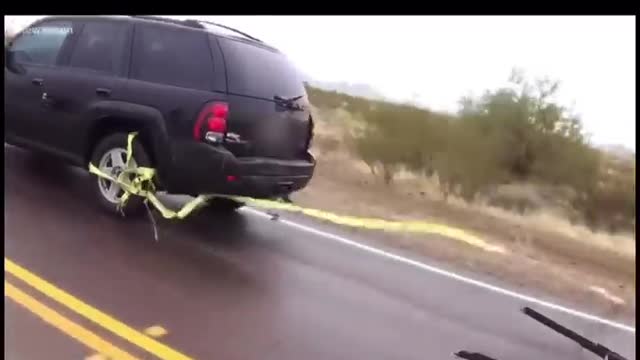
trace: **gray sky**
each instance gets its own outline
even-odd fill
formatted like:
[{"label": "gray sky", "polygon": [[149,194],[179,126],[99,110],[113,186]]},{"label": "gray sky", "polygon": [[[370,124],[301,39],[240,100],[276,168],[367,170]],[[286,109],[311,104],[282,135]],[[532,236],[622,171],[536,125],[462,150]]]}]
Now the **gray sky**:
[{"label": "gray sky", "polygon": [[[455,111],[459,97],[468,93],[479,94],[485,89],[504,85],[513,67],[522,68],[530,78],[546,76],[562,81],[557,100],[579,113],[596,144],[622,144],[635,150],[635,77],[635,17],[473,17],[467,16],[443,17],[261,16],[197,16],[191,18],[204,18],[238,28],[271,44],[283,51],[306,73],[319,80],[369,84],[387,96],[401,100],[413,99],[435,110]],[[35,17],[5,17],[7,26],[23,26]]]}]

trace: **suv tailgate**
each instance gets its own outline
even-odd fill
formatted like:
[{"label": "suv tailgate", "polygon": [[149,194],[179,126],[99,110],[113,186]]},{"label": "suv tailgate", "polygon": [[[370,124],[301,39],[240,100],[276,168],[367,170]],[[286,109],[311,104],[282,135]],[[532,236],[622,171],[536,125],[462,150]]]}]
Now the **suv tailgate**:
[{"label": "suv tailgate", "polygon": [[310,109],[306,92],[297,70],[285,56],[276,50],[257,42],[219,37],[219,42],[224,55],[227,72],[227,78],[229,109],[228,128],[226,147],[238,157],[267,157],[281,159],[305,159],[310,135]]}]

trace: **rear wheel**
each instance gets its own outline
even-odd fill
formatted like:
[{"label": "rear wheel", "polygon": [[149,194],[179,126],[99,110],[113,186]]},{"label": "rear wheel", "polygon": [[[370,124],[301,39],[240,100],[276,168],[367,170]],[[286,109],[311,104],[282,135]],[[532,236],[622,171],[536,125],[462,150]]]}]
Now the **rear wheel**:
[{"label": "rear wheel", "polygon": [[[116,133],[103,138],[97,145],[94,150],[91,161],[94,166],[98,167],[101,171],[116,177],[125,169],[126,165],[127,143],[128,134],[122,133]],[[120,200],[124,193],[120,186],[109,180],[96,176],[94,191],[99,204],[106,211],[112,213],[119,213],[118,207]],[[141,144],[134,138],[133,145],[133,154],[130,165],[134,167],[140,166],[149,167],[151,166],[148,155]],[[143,199],[138,196],[131,196],[122,211],[127,216],[140,214],[144,208]]]}]

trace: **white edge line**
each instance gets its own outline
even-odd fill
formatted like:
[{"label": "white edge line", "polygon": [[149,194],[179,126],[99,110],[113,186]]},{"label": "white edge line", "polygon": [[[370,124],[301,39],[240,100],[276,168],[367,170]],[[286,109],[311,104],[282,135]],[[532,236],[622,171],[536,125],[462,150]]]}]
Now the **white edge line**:
[{"label": "white edge line", "polygon": [[[393,260],[444,276],[505,295],[569,314],[584,319],[600,323],[635,334],[636,329],[633,327],[562,306],[525,295],[483,282],[469,278],[432,266],[404,257],[381,250],[340,236],[281,218],[277,222],[305,231],[331,239]],[[247,207],[241,210],[266,218],[271,218],[269,214]]]}]

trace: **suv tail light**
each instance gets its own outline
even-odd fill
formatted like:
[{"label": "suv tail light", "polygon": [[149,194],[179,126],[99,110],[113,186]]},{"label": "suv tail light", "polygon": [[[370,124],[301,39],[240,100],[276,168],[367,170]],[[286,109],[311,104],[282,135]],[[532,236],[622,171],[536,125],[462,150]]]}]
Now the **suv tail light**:
[{"label": "suv tail light", "polygon": [[[223,139],[227,130],[228,104],[223,102],[214,102],[206,104],[198,115],[193,131],[193,136],[196,141],[201,141],[204,139],[214,142],[221,142]],[[203,137],[203,130],[205,134]]]}]

